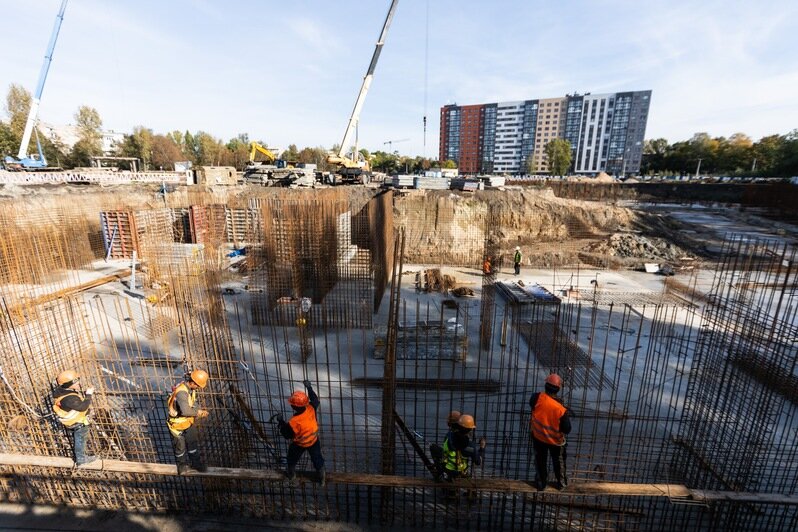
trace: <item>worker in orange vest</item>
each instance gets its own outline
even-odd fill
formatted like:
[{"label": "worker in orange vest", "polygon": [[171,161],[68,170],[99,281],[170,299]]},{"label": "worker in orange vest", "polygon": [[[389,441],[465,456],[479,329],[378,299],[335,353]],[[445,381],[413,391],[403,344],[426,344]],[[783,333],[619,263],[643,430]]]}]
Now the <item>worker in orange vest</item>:
[{"label": "worker in orange vest", "polygon": [[284,438],[291,440],[287,454],[287,463],[286,476],[290,481],[296,478],[295,467],[305,450],[309,453],[312,463],[318,475],[318,481],[322,487],[326,484],[325,462],[321,450],[321,446],[318,436],[318,424],[316,413],[320,405],[320,401],[309,380],[303,380],[306,392],[299,390],[293,392],[288,401],[294,413],[291,419],[286,422],[281,413],[276,417],[280,432]]},{"label": "worker in orange vest", "polygon": [[87,413],[90,407],[94,390],[93,387],[86,388],[85,392],[81,392],[78,372],[70,369],[61,372],[56,379],[57,386],[53,393],[53,411],[62,425],[68,429],[73,441],[74,462],[79,466],[98,460],[96,456],[86,454],[86,442],[89,431],[89,421],[87,417]]},{"label": "worker in orange vest", "polygon": [[544,393],[534,393],[530,399],[530,405],[532,409],[530,420],[530,429],[535,456],[536,467],[537,473],[535,483],[536,488],[541,491],[545,489],[547,480],[547,467],[548,455],[552,457],[556,482],[555,486],[559,491],[567,487],[566,464],[566,436],[571,430],[571,424],[568,410],[562,403],[561,399],[556,396],[562,388],[562,380],[558,374],[551,374],[545,379]]},{"label": "worker in orange vest", "polygon": [[172,436],[177,466],[178,474],[188,473],[192,468],[203,473],[207,468],[201,459],[198,449],[197,429],[194,425],[196,419],[208,416],[208,411],[197,407],[197,390],[206,388],[209,376],[205,370],[196,369],[185,376],[185,380],[173,388],[172,392],[167,402],[168,410],[167,425]]},{"label": "worker in orange vest", "polygon": [[483,274],[486,275],[490,275],[493,273],[491,260],[492,262],[492,258],[491,256],[487,256],[484,260],[482,270],[483,268]]}]

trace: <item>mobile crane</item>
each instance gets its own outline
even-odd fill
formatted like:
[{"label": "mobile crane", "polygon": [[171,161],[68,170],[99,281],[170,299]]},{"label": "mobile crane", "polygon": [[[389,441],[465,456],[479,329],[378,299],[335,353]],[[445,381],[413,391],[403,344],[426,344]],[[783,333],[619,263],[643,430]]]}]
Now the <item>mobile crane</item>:
[{"label": "mobile crane", "polygon": [[47,170],[47,163],[36,131],[36,137],[38,152],[38,159],[28,156],[27,150],[37,121],[38,111],[44,86],[52,59],[53,53],[60,30],[68,0],[62,0],[45,56],[45,60],[40,73],[34,97],[31,104],[17,158],[9,156],[5,158],[6,167],[10,169],[29,170]]},{"label": "mobile crane", "polygon": [[357,126],[365,97],[370,87],[379,57],[391,22],[398,4],[398,0],[392,0],[381,32],[376,44],[375,49],[355,103],[346,131],[338,151],[328,155],[327,161],[336,166],[336,172],[341,178],[341,182],[358,183],[366,183],[370,174],[370,165],[358,151],[356,139],[350,155],[348,150]]}]

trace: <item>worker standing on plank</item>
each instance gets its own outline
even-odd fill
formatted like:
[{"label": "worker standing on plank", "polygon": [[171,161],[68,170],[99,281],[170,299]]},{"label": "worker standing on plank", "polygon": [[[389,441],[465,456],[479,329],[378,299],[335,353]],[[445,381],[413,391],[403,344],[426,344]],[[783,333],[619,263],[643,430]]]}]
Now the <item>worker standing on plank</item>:
[{"label": "worker standing on plank", "polygon": [[535,483],[536,488],[541,491],[545,489],[547,480],[547,456],[551,455],[553,463],[557,489],[562,490],[567,486],[566,465],[566,436],[571,430],[571,426],[568,409],[563,405],[561,399],[556,396],[562,388],[562,380],[558,374],[551,374],[546,378],[543,393],[534,393],[530,399],[530,405],[532,409],[530,420],[530,429],[535,456],[536,467],[537,473]]},{"label": "worker standing on plank", "polygon": [[520,273],[520,269],[522,258],[522,256],[520,250],[520,246],[516,246],[515,251],[513,262],[514,262],[514,267],[515,275],[519,275]]},{"label": "worker standing on plank", "polygon": [[188,473],[192,469],[202,472],[208,470],[200,456],[198,449],[197,429],[194,424],[196,419],[207,417],[208,411],[197,407],[197,390],[206,388],[209,376],[205,370],[197,369],[185,375],[184,381],[174,387],[167,404],[168,408],[168,416],[167,423],[169,430],[172,435],[178,474]]},{"label": "worker standing on plank", "polygon": [[[443,475],[444,471],[443,448],[440,444],[435,443],[430,445],[430,452],[434,462],[437,473],[435,475],[437,480]],[[457,410],[452,410],[447,417],[447,438],[457,423],[462,414]]]},{"label": "worker standing on plank", "polygon": [[484,260],[482,270],[483,268],[483,274],[486,275],[490,275],[493,273],[492,266],[492,258],[491,256],[487,256]]},{"label": "worker standing on plank", "polygon": [[284,438],[291,440],[287,454],[287,463],[286,476],[290,481],[296,478],[295,467],[304,452],[308,451],[313,465],[318,475],[318,480],[321,486],[325,486],[326,480],[325,462],[321,450],[321,446],[318,436],[318,424],[316,413],[320,405],[320,401],[309,380],[303,380],[306,392],[299,390],[293,392],[288,401],[294,413],[291,419],[286,422],[281,413],[276,417],[280,432]]},{"label": "worker standing on plank", "polygon": [[478,449],[470,437],[476,427],[473,416],[466,414],[462,414],[444,439],[442,449],[444,466],[442,478],[449,482],[458,477],[469,477],[473,472],[469,465],[469,460],[475,465],[481,465],[483,460],[486,446],[486,438],[480,438]]},{"label": "worker standing on plank", "polygon": [[87,413],[90,407],[94,390],[93,387],[88,387],[83,394],[80,390],[79,377],[77,371],[69,369],[61,372],[56,379],[57,386],[53,393],[53,410],[58,419],[69,431],[73,440],[74,458],[76,465],[80,466],[97,460],[96,456],[86,454],[86,444],[89,431],[89,421],[87,417]]}]

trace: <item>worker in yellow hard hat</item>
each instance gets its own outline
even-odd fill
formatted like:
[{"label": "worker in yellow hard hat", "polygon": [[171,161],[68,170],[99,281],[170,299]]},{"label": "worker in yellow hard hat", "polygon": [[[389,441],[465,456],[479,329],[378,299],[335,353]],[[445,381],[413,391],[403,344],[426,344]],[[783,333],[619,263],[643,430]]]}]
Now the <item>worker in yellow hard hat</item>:
[{"label": "worker in yellow hard hat", "polygon": [[294,413],[292,417],[287,422],[280,413],[276,417],[281,435],[291,441],[288,450],[286,476],[290,481],[296,478],[295,467],[305,450],[310,455],[311,461],[318,475],[318,481],[323,487],[326,483],[325,461],[321,451],[321,446],[318,436],[319,427],[316,413],[320,405],[320,401],[309,380],[303,380],[306,391],[296,390],[287,400]]},{"label": "worker in yellow hard hat", "polygon": [[75,463],[79,466],[98,460],[96,456],[86,454],[86,444],[89,431],[89,422],[87,414],[90,407],[94,390],[92,386],[81,391],[79,382],[80,378],[78,373],[71,369],[60,372],[56,379],[57,386],[53,392],[53,411],[61,424],[68,430],[72,437]]},{"label": "worker in yellow hard hat", "polygon": [[208,416],[208,411],[197,407],[197,389],[203,389],[207,386],[209,375],[205,370],[196,369],[185,375],[184,381],[174,387],[167,402],[168,410],[167,426],[172,435],[178,474],[188,473],[192,468],[203,473],[207,468],[199,455],[198,445],[197,430],[194,424],[197,418],[203,418]]},{"label": "worker in yellow hard hat", "polygon": [[487,443],[484,437],[479,439],[478,448],[472,439],[473,432],[476,428],[474,417],[468,414],[462,414],[455,423],[445,438],[442,447],[444,465],[442,478],[450,482],[455,478],[471,476],[473,472],[469,462],[478,465],[482,464]]}]

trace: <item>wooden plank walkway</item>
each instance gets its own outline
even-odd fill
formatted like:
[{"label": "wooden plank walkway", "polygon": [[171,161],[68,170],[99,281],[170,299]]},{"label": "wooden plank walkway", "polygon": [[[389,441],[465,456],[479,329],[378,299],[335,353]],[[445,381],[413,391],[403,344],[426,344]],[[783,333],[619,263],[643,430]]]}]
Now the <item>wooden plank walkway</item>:
[{"label": "wooden plank walkway", "polygon": [[[577,482],[569,485],[566,490],[560,492],[548,486],[543,494],[566,497],[577,496],[609,496],[666,497],[678,502],[694,503],[708,503],[714,501],[729,501],[787,505],[798,505],[798,495],[740,492],[695,490],[679,484],[642,484],[599,482]],[[482,491],[539,494],[538,490],[528,481],[482,478],[473,480],[462,479],[449,483],[437,482],[431,478],[419,477],[406,477],[386,475],[328,472],[327,483],[403,488],[456,488]],[[78,468],[82,471],[145,474],[168,476],[178,476],[176,465],[112,460],[99,460]],[[209,467],[207,472],[190,472],[183,477],[223,478],[275,482],[287,482],[282,472],[271,470],[259,470],[236,468]],[[64,457],[57,457],[0,453],[0,465],[71,469],[75,468],[74,460]],[[315,476],[311,473],[298,473],[300,481],[312,481]]]}]

